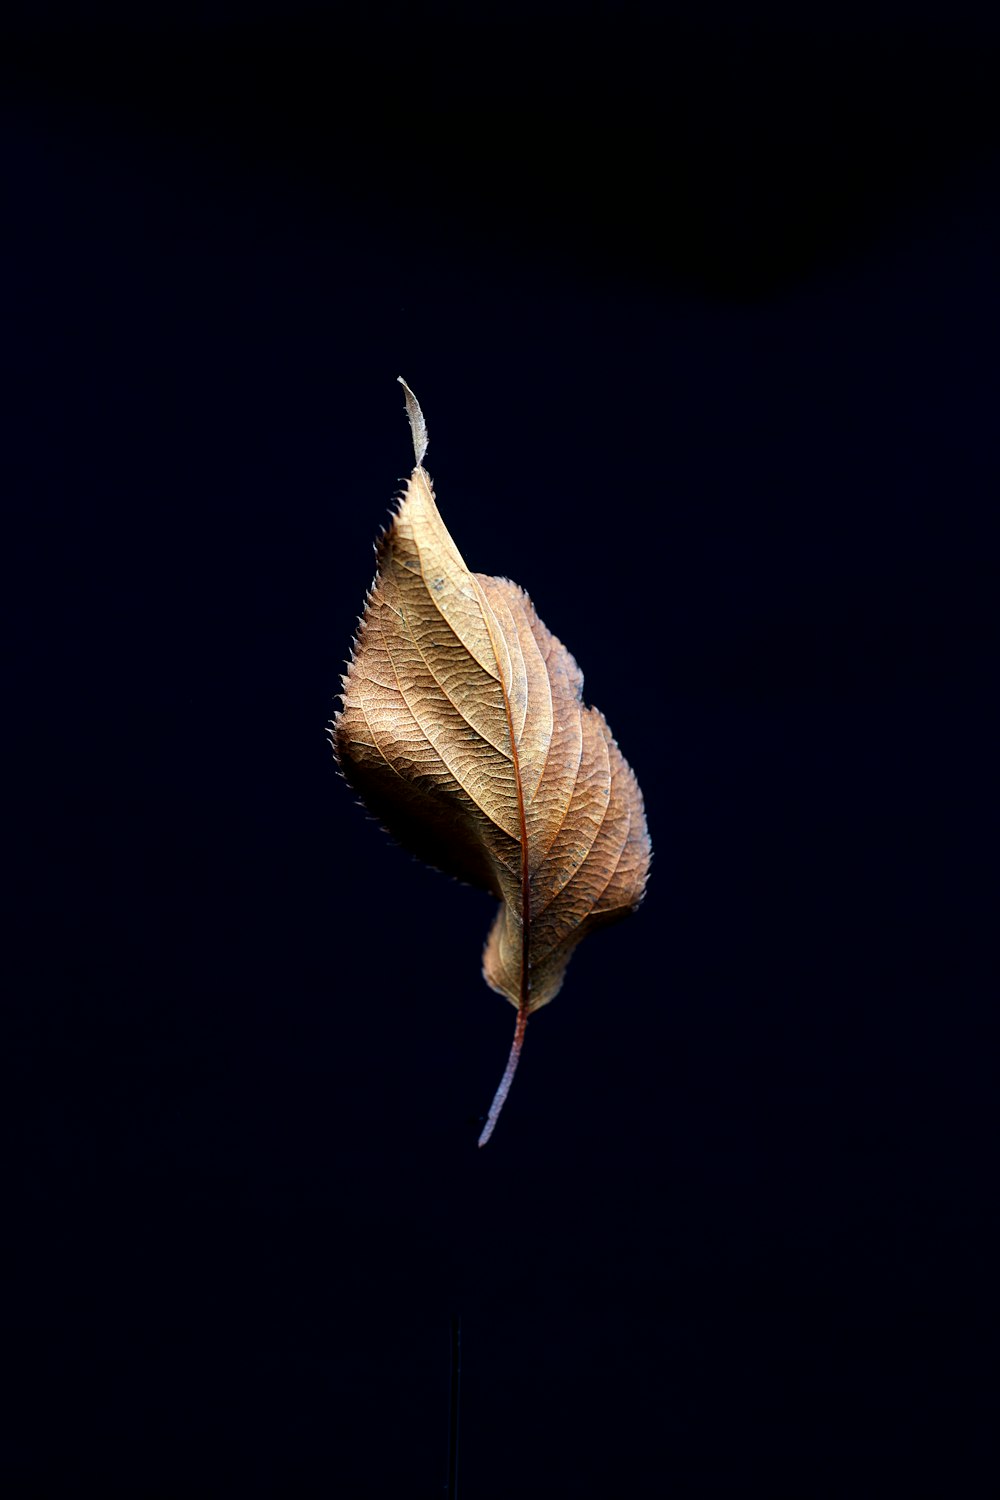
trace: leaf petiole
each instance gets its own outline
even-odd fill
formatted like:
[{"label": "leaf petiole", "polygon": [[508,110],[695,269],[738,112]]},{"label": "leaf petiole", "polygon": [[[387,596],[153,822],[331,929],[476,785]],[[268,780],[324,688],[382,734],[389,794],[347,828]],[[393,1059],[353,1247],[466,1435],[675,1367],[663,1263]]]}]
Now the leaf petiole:
[{"label": "leaf petiole", "polygon": [[524,1038],[528,1016],[527,1007],[522,1004],[518,1009],[516,1026],[510,1052],[505,1070],[491,1105],[486,1122],[478,1140],[478,1147],[483,1147],[489,1140],[508,1094],[518,1063]]}]

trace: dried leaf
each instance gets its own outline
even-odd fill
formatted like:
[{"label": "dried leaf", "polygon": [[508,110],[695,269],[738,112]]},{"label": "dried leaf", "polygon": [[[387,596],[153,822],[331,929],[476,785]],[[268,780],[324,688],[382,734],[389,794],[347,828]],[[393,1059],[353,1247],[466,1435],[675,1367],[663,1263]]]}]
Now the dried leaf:
[{"label": "dried leaf", "polygon": [[582,675],[571,655],[540,621],[527,595],[510,580],[469,572],[442,520],[422,461],[427,445],[426,425],[416,399],[403,381],[417,462],[390,526],[377,543],[378,565],[343,684],[343,708],[334,720],[333,747],[345,777],[397,841],[435,867],[495,894],[501,904],[486,943],[482,968],[487,983],[510,1000],[519,1011],[510,1058],[479,1141],[483,1146],[492,1132],[516,1068],[528,1015],[556,996],[572,951],[588,932],[631,912],[642,898],[651,849],[638,785],[600,712],[582,704]]}]

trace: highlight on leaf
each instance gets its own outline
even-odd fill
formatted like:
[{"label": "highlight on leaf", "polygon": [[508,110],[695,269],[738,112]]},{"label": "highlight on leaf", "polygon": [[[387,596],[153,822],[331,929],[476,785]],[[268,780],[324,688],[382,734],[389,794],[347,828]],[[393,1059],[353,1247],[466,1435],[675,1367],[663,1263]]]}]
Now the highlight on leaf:
[{"label": "highlight on leaf", "polygon": [[344,777],[397,842],[436,868],[492,893],[500,904],[483,952],[483,976],[518,1012],[509,1060],[478,1142],[484,1146],[492,1132],[514,1076],[529,1016],[558,994],[570,956],[586,934],[633,912],[643,896],[651,852],[640,790],[601,713],[582,702],[583,677],[573,657],[539,619],[528,596],[511,580],[470,572],[444,524],[423,461],[427,447],[427,425],[415,396],[401,377],[417,460],[389,527],[377,542],[377,567],[343,682],[342,708],[333,721],[333,748]]}]

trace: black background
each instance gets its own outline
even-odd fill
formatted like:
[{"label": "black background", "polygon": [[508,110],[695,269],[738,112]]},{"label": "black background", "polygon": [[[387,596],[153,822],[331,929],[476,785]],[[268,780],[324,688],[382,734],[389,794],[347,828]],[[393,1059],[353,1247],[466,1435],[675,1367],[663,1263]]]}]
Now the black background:
[{"label": "black background", "polygon": [[[804,17],[723,7],[589,13],[551,2],[534,8],[378,5],[350,24],[320,6],[108,10],[101,22],[36,5],[5,38],[5,417],[10,827],[14,1127],[3,1195],[16,1268],[6,1283],[4,1489],[14,1495],[442,1495],[447,1443],[449,1317],[460,1312],[464,1332],[462,1496],[989,1495],[998,1481],[995,1283],[997,1026],[987,967],[996,853],[993,610],[997,360],[996,36],[942,7]],[[516,578],[577,657],[644,789],[656,857],[641,914],[580,950],[556,1004],[533,1020],[512,1095],[487,1150],[474,1143],[508,1049],[514,1015],[478,975],[491,901],[411,862],[366,819],[333,768],[324,732],[373,563],[371,543],[412,460],[397,374],[424,403],[440,509],[471,567]]]}]

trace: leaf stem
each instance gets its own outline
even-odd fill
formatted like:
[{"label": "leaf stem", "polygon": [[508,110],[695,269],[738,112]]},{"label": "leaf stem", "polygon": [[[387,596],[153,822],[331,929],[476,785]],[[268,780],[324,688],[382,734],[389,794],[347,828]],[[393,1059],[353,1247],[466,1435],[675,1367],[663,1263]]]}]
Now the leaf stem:
[{"label": "leaf stem", "polygon": [[483,1147],[490,1138],[509,1091],[518,1063],[524,1038],[528,1016],[527,1006],[523,1004],[518,1009],[515,1031],[506,1067],[490,1108],[486,1122],[478,1140],[478,1146]]}]

